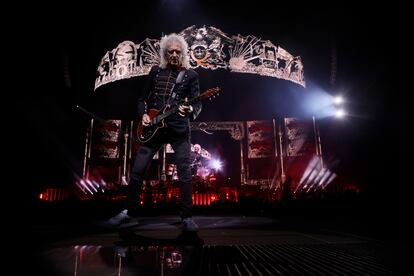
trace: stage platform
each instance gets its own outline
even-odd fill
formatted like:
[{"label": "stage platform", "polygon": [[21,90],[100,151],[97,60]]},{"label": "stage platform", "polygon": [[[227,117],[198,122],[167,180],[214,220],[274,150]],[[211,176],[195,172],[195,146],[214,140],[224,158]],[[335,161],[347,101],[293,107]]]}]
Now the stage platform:
[{"label": "stage platform", "polygon": [[182,234],[179,217],[171,215],[143,216],[138,218],[139,224],[128,227],[109,229],[101,226],[101,219],[84,220],[71,222],[60,219],[58,223],[47,220],[31,226],[33,240],[29,247],[33,249],[31,259],[33,268],[43,275],[184,275],[408,275],[409,264],[407,254],[409,246],[400,242],[400,239],[392,240],[379,238],[375,235],[370,235],[366,227],[358,232],[351,229],[359,229],[355,223],[351,226],[344,220],[321,220],[278,218],[266,216],[216,215],[197,215],[193,217],[201,229],[195,234]]}]

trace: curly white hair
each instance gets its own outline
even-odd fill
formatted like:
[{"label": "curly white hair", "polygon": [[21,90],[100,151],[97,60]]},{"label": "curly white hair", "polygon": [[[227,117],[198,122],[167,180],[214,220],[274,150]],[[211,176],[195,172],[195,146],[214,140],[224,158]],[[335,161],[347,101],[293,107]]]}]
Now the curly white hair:
[{"label": "curly white hair", "polygon": [[180,57],[182,66],[188,69],[190,67],[189,60],[188,49],[188,45],[184,38],[176,33],[172,33],[172,34],[164,36],[161,40],[160,43],[160,56],[161,58],[160,63],[160,67],[164,69],[166,68],[168,63],[167,54],[167,50],[170,45],[174,42],[176,42],[180,44],[182,52],[182,54]]}]

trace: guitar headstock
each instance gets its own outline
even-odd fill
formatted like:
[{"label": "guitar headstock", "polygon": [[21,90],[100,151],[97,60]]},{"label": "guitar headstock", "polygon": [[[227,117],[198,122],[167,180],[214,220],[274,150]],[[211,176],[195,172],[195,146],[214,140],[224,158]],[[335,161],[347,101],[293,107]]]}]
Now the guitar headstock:
[{"label": "guitar headstock", "polygon": [[219,91],[222,90],[218,87],[213,87],[215,88],[211,88],[207,90],[200,95],[200,99],[206,99],[210,98],[208,99],[214,98],[214,97],[219,95]]}]

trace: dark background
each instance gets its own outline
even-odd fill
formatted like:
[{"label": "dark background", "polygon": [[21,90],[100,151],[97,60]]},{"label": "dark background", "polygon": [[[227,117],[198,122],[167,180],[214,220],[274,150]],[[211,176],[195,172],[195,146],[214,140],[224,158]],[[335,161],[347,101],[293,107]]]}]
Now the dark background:
[{"label": "dark background", "polygon": [[[377,214],[405,214],[405,201],[408,191],[404,161],[400,157],[401,148],[400,127],[404,121],[400,107],[393,105],[403,101],[396,98],[396,87],[391,87],[389,65],[394,49],[391,43],[395,35],[388,26],[393,11],[375,7],[362,8],[357,5],[337,3],[335,7],[316,4],[310,7],[302,7],[297,3],[275,7],[276,3],[260,2],[172,1],[148,1],[144,3],[119,3],[115,5],[101,5],[92,10],[75,4],[66,3],[58,7],[35,7],[41,11],[30,13],[26,18],[28,27],[24,32],[29,51],[24,62],[31,67],[34,78],[30,83],[30,89],[17,103],[23,117],[23,126],[26,133],[30,133],[29,141],[25,140],[19,167],[31,178],[22,177],[20,182],[29,196],[36,196],[38,191],[47,186],[66,187],[72,185],[73,173],[81,173],[85,130],[88,116],[75,107],[79,105],[104,118],[132,118],[136,115],[135,99],[145,77],[115,82],[93,91],[97,66],[105,52],[114,48],[122,41],[129,40],[139,43],[146,38],[159,38],[163,34],[181,31],[190,26],[214,26],[229,35],[253,35],[279,45],[294,56],[301,56],[307,84],[306,88],[284,80],[248,74],[231,73],[225,70],[199,70],[201,91],[217,85],[225,91],[218,99],[205,105],[199,120],[261,120],[289,116],[310,116],[302,106],[315,88],[321,89],[334,96],[338,90],[347,100],[346,107],[350,115],[343,120],[320,118],[319,123],[324,154],[332,159],[341,161],[335,173],[363,187],[369,198],[369,209]],[[332,49],[336,49],[336,85],[330,84]]]}]

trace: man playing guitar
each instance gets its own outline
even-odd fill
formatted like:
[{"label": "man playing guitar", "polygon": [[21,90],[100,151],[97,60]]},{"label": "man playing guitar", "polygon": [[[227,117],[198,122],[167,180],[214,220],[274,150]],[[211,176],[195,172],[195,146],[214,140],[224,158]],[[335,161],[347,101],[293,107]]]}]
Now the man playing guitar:
[{"label": "man playing guitar", "polygon": [[144,176],[149,164],[152,160],[154,154],[166,143],[170,143],[176,155],[176,160],[181,196],[181,210],[180,214],[183,224],[183,231],[197,231],[198,227],[192,218],[192,178],[190,166],[191,143],[190,138],[190,119],[194,120],[199,114],[202,108],[201,102],[198,101],[189,105],[187,99],[195,98],[200,95],[199,82],[199,77],[197,73],[189,68],[188,45],[182,37],[176,34],[171,34],[162,38],[160,44],[160,51],[161,61],[159,66],[154,66],[150,71],[146,87],[139,97],[138,102],[138,111],[142,119],[141,124],[145,129],[151,122],[150,110],[163,110],[174,106],[178,108],[177,112],[169,116],[162,121],[163,127],[158,129],[156,134],[141,145],[136,155],[130,178],[128,199],[125,209],[108,221],[112,225],[117,225],[130,219],[137,204]]}]

